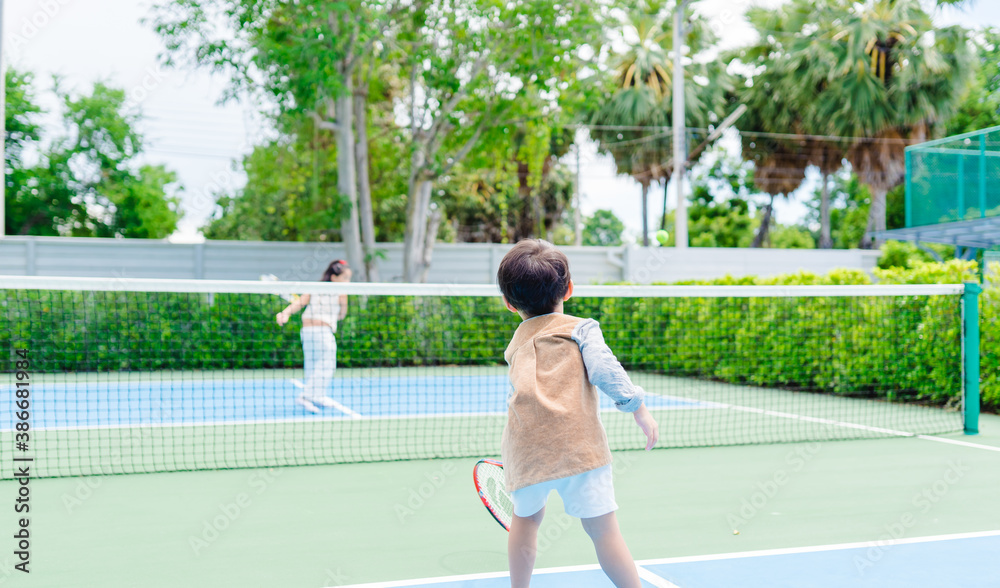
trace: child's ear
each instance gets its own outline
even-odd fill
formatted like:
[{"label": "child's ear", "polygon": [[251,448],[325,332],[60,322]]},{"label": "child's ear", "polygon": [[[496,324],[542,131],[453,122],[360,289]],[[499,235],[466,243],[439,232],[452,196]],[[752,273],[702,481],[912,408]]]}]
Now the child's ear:
[{"label": "child's ear", "polygon": [[563,301],[567,301],[568,300],[572,297],[573,293],[574,285],[572,279],[569,283],[567,291],[565,295],[564,296]]},{"label": "child's ear", "polygon": [[510,304],[507,300],[505,296],[502,296],[502,299],[507,309],[513,312],[517,314],[518,310]]}]

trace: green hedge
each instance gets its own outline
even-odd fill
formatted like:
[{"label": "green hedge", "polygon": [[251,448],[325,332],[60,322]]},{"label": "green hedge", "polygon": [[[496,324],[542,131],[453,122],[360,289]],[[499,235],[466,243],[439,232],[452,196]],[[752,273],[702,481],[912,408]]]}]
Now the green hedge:
[{"label": "green hedge", "polygon": [[[628,369],[850,396],[902,399],[939,405],[956,404],[961,393],[958,297],[894,297],[890,298],[696,299],[571,299],[565,312],[598,319],[609,344]],[[6,348],[28,344],[40,372],[67,372],[292,368],[302,366],[298,322],[279,328],[273,316],[287,303],[277,296],[16,291],[0,291],[0,343]],[[345,367],[503,364],[503,351],[519,321],[495,298],[352,297],[349,312],[338,331],[338,363]],[[982,395],[987,409],[1000,410],[1000,288],[988,288],[982,297]],[[952,283],[975,280],[974,263],[955,261],[944,264],[922,264],[913,269],[875,270],[878,283]],[[696,283],[728,285],[869,284],[871,278],[859,271],[837,271],[824,275],[802,273],[766,279],[725,279]]]}]

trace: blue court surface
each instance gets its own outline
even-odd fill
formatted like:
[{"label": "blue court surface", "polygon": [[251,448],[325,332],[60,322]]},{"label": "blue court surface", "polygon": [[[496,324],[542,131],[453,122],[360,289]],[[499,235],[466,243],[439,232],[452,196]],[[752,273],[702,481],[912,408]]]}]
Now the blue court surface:
[{"label": "blue court surface", "polygon": [[[294,379],[242,378],[235,372],[232,377],[215,379],[185,379],[174,374],[171,379],[159,379],[160,374],[123,376],[118,380],[99,382],[49,383],[41,381],[32,388],[34,407],[34,428],[41,429],[162,425],[186,425],[277,422],[322,419],[363,419],[506,414],[506,399],[509,383],[506,375],[342,377],[335,378],[329,394],[339,405],[314,415],[293,402],[301,392]],[[676,397],[649,394],[645,403],[652,409],[715,408],[714,403]],[[11,430],[14,414],[6,413],[0,422],[0,430]],[[614,411],[612,400],[601,394],[602,411]],[[12,386],[0,387],[4,396],[12,395]]]},{"label": "blue court surface", "polygon": [[[1000,531],[905,539],[889,542],[874,542],[651,560],[637,562],[644,587],[662,588],[997,588],[1000,584],[1000,571],[997,566],[1000,552]],[[597,565],[536,570],[531,582],[534,588],[614,588]],[[510,587],[507,573],[487,573],[472,575],[352,585],[355,588],[432,587],[448,588],[493,588]]]}]

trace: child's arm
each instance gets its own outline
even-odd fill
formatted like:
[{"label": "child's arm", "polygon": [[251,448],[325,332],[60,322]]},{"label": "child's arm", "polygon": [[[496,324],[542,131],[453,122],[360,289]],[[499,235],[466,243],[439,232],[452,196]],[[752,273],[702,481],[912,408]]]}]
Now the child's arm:
[{"label": "child's arm", "polygon": [[647,437],[647,450],[652,448],[658,439],[658,426],[643,402],[644,392],[642,388],[634,385],[621,365],[605,342],[598,323],[592,319],[585,319],[573,330],[572,337],[579,345],[590,381],[614,401],[617,409],[623,412],[633,413],[635,420]]},{"label": "child's arm", "polygon": [[283,310],[276,315],[276,319],[279,326],[285,325],[290,319],[291,315],[296,313],[309,304],[311,297],[307,294],[296,299],[292,302]]},{"label": "child's arm", "polygon": [[572,337],[579,345],[590,381],[614,401],[617,409],[623,412],[634,413],[642,406],[644,394],[642,388],[633,384],[622,366],[605,342],[598,323],[591,318],[581,322],[573,331]]},{"label": "child's arm", "polygon": [[346,316],[348,309],[348,295],[341,295],[339,299],[339,305],[340,309],[338,317],[338,321],[342,321]]}]

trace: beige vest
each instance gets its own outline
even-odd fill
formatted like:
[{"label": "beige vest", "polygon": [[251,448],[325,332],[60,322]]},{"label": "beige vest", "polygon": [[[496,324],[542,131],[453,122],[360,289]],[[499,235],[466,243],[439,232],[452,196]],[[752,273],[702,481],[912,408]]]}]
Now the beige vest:
[{"label": "beige vest", "polygon": [[501,449],[507,490],[512,491],[534,484],[575,475],[608,465],[612,460],[605,431],[600,419],[597,389],[590,384],[578,344],[571,337],[573,330],[582,319],[563,314],[551,314],[532,318],[521,323],[505,352],[512,388],[508,403],[508,420],[502,435]]}]

